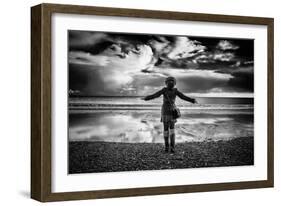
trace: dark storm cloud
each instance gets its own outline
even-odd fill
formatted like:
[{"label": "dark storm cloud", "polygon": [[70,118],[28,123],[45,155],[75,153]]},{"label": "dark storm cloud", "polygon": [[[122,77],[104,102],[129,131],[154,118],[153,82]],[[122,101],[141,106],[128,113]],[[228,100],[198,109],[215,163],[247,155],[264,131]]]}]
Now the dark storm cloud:
[{"label": "dark storm cloud", "polygon": [[114,42],[107,37],[109,36],[104,33],[89,32],[83,31],[69,31],[69,51],[80,51],[93,54],[94,55],[99,54],[112,45]]},{"label": "dark storm cloud", "polygon": [[143,95],[149,92],[154,91],[164,86],[163,81],[167,76],[175,76],[178,81],[178,86],[185,92],[197,92],[204,93],[212,91],[221,92],[253,92],[254,41],[247,39],[236,39],[197,37],[152,35],[127,34],[119,33],[109,33],[78,31],[69,31],[69,37],[70,89],[73,91],[80,91],[86,95]]},{"label": "dark storm cloud", "polygon": [[[233,45],[235,47],[237,47],[235,50],[236,55],[244,58],[248,58],[253,59],[254,44],[253,43],[254,40],[248,39],[238,39],[220,38],[216,38],[194,37],[188,37],[192,40],[196,39],[197,40],[207,47],[207,51],[211,51],[215,49],[219,49],[219,46],[218,46],[221,41],[227,41]],[[232,50],[233,52],[233,47],[232,49],[226,49],[226,51],[228,50]]]},{"label": "dark storm cloud", "polygon": [[107,49],[112,50],[112,52],[116,51],[116,55],[122,58],[122,55],[126,55],[132,52],[138,54],[139,50],[139,45],[147,44],[151,39],[154,39],[154,37],[150,35],[133,35],[123,34],[105,33],[95,32],[73,31],[69,31],[69,51],[81,51],[89,53],[93,55],[99,54]]},{"label": "dark storm cloud", "polygon": [[229,80],[228,85],[228,87],[233,88],[233,90],[239,91],[242,92],[253,92],[254,90],[254,81],[253,68],[251,67],[247,68],[241,69],[240,70],[233,72],[232,73],[233,78]]},{"label": "dark storm cloud", "polygon": [[107,33],[89,32],[77,31],[69,31],[69,51],[80,51],[96,55],[101,53],[108,49],[117,56],[124,58],[131,52],[139,55],[139,45],[147,45],[151,47],[153,54],[153,58],[152,60],[153,64],[160,65],[162,61],[169,61],[187,58],[188,57],[194,56],[203,51],[205,47],[201,45],[199,41],[193,40],[189,40],[188,37],[170,36],[144,35],[125,34]]},{"label": "dark storm cloud", "polygon": [[103,78],[98,70],[94,70],[88,65],[69,64],[69,84],[71,88],[70,89],[74,91],[79,91],[81,92],[77,95],[87,96],[87,95],[92,93],[92,90],[95,90],[99,92],[95,95],[101,94],[99,95],[105,94],[105,90],[103,82]]},{"label": "dark storm cloud", "polygon": [[207,78],[209,77],[188,77],[190,78],[183,79],[179,79],[179,85],[178,83],[179,88],[183,88],[182,91],[182,92],[189,93],[204,93],[207,91],[208,91],[213,88],[223,88],[227,87],[228,81],[226,81],[223,79],[213,79],[211,80]]}]

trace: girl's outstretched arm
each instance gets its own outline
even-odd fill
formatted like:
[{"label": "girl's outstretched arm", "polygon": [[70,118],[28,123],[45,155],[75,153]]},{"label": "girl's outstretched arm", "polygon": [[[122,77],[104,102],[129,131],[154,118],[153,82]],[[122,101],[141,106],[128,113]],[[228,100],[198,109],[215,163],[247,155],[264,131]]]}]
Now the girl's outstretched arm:
[{"label": "girl's outstretched arm", "polygon": [[194,103],[198,102],[195,100],[197,99],[191,98],[189,97],[184,95],[184,94],[177,90],[176,91],[177,96],[178,96],[182,99],[189,102]]},{"label": "girl's outstretched arm", "polygon": [[163,94],[164,90],[164,88],[151,95],[146,96],[143,98],[142,99],[146,101],[149,100],[159,97]]}]

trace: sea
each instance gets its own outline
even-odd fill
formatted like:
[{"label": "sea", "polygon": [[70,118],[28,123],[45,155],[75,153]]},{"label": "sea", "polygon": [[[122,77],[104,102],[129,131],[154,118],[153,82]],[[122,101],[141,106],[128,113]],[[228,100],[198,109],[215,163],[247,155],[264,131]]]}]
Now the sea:
[{"label": "sea", "polygon": [[[162,97],[147,101],[141,100],[141,97],[70,97],[68,100],[68,109],[69,141],[96,141],[113,142],[136,143],[163,143],[163,124],[160,120],[160,114],[162,102]],[[195,97],[199,104],[194,104],[184,101],[176,97],[176,104],[180,110],[182,115],[177,121],[175,126],[176,142],[225,141],[240,137],[254,137],[254,98],[215,97]]]}]

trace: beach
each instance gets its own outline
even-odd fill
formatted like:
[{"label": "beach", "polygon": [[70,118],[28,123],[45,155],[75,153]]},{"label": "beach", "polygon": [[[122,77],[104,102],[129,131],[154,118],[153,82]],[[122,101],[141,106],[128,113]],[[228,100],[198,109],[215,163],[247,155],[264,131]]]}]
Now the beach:
[{"label": "beach", "polygon": [[234,166],[254,165],[254,141],[253,137],[241,137],[236,139],[213,141],[189,142],[185,142],[176,144],[176,153],[164,153],[164,145],[161,143],[132,143],[112,142],[90,141],[75,141],[69,142],[69,174],[84,173],[115,172],[128,171],[151,170],[174,169],[211,167]]},{"label": "beach", "polygon": [[177,103],[181,111],[182,116],[177,121],[175,126],[176,154],[164,153],[163,129],[163,125],[160,121],[161,98],[157,99],[148,102],[144,102],[135,97],[94,97],[92,98],[78,98],[70,99],[69,106],[69,128],[68,135],[69,153],[68,170],[70,174],[87,173],[134,171],[149,170],[175,169],[253,165],[254,163],[254,124],[254,120],[252,99],[247,99],[211,98],[201,99],[201,104],[190,104],[179,100]]}]

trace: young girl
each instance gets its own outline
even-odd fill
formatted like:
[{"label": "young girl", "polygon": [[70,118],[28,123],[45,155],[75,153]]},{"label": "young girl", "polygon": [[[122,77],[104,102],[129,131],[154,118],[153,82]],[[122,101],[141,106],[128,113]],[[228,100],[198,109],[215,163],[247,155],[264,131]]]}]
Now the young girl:
[{"label": "young girl", "polygon": [[[172,104],[176,104],[175,103],[176,96],[178,96],[182,99],[188,101],[188,102],[197,103],[196,99],[191,98],[186,96],[175,88],[174,88],[176,84],[176,79],[173,77],[167,77],[165,81],[166,87],[163,88],[159,91],[151,95],[149,95],[141,99],[146,101],[149,100],[159,97],[163,94],[163,102],[161,110],[161,122],[163,122],[164,130],[165,152],[168,152],[170,146],[170,150],[173,154],[175,151],[175,133],[174,129],[175,127],[175,123],[178,121],[173,117],[172,112],[173,108]],[[170,138],[170,145],[169,142],[169,136]]]}]

